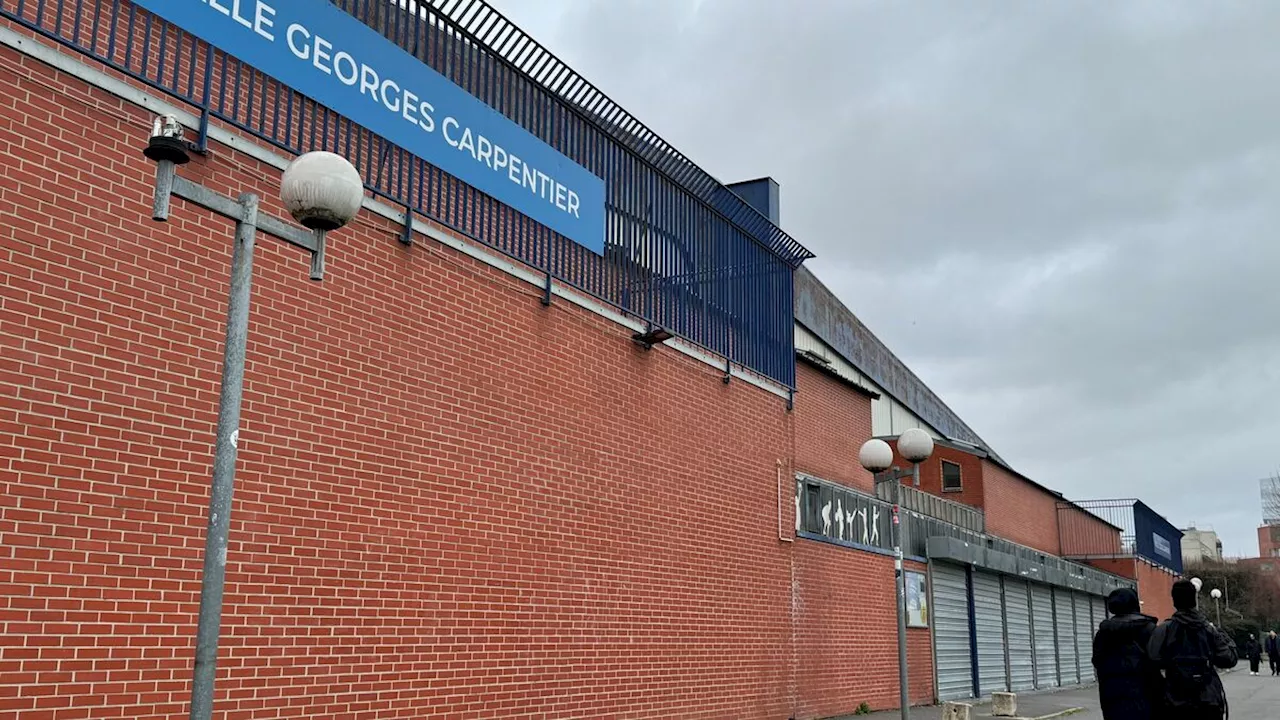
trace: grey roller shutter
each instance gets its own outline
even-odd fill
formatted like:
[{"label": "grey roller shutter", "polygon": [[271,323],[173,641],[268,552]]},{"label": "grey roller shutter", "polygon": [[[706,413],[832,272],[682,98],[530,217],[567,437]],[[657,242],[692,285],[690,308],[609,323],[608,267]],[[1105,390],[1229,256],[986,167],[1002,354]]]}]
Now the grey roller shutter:
[{"label": "grey roller shutter", "polygon": [[1092,596],[1083,594],[1076,594],[1075,598],[1077,643],[1079,650],[1080,682],[1085,683],[1092,683],[1094,679],[1094,669],[1092,663],[1092,644],[1094,625],[1092,618],[1093,605]]},{"label": "grey roller shutter", "polygon": [[1106,619],[1105,599],[1100,596],[1093,596],[1093,634],[1096,634],[1101,622]]},{"label": "grey roller shutter", "polygon": [[1079,684],[1076,646],[1075,607],[1073,595],[1069,590],[1054,588],[1053,593],[1056,618],[1056,636],[1058,647],[1059,675],[1063,686]]},{"label": "grey roller shutter", "polygon": [[1034,689],[1036,685],[1032,636],[1032,619],[1027,582],[1005,577],[1004,582],[1004,595],[1010,689],[1015,692]]},{"label": "grey roller shutter", "polygon": [[1036,688],[1047,689],[1058,687],[1060,683],[1058,673],[1056,642],[1056,626],[1054,612],[1052,591],[1049,586],[1031,583],[1032,613],[1036,663]]},{"label": "grey roller shutter", "polygon": [[938,564],[933,566],[931,575],[933,626],[938,698],[943,701],[969,698],[973,697],[967,584],[965,570],[956,566]]},{"label": "grey roller shutter", "polygon": [[974,614],[977,643],[980,691],[982,696],[989,696],[993,692],[1007,691],[1007,682],[1004,652],[1004,628],[1000,577],[996,575],[975,571],[973,575]]}]

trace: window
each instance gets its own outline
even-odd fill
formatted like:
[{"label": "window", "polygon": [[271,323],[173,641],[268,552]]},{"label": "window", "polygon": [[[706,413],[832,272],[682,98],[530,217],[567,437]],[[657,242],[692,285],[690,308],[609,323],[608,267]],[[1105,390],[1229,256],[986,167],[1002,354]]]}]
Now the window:
[{"label": "window", "polygon": [[959,464],[953,462],[941,460],[942,480],[942,490],[945,492],[957,492],[962,490],[961,468]]},{"label": "window", "polygon": [[805,488],[804,518],[803,527],[806,531],[818,533],[822,532],[821,512],[822,502],[820,485],[816,483],[805,483]]}]

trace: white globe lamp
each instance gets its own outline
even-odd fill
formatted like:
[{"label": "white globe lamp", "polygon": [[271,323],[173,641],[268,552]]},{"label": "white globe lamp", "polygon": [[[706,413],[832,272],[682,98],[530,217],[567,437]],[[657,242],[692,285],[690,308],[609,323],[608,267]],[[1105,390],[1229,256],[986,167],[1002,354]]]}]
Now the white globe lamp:
[{"label": "white globe lamp", "polygon": [[1202,580],[1197,577],[1193,577],[1190,581],[1195,588],[1198,593],[1202,587]]},{"label": "white globe lamp", "polygon": [[932,437],[922,429],[912,428],[903,432],[898,438],[898,451],[905,460],[914,464],[922,462],[930,457],[934,449],[934,443]]},{"label": "white globe lamp", "polygon": [[281,199],[285,208],[299,224],[312,230],[329,231],[341,228],[355,217],[361,206],[364,194],[363,183],[357,170],[348,160],[334,153],[315,150],[295,158],[284,171],[281,184]]},{"label": "white globe lamp", "polygon": [[893,451],[887,442],[879,439],[873,439],[865,442],[861,447],[859,454],[860,465],[867,470],[874,473],[882,472],[892,467],[893,457]]},{"label": "white globe lamp", "polygon": [[1211,590],[1210,595],[1214,600],[1218,600],[1222,597],[1222,593],[1220,589],[1215,588]]}]

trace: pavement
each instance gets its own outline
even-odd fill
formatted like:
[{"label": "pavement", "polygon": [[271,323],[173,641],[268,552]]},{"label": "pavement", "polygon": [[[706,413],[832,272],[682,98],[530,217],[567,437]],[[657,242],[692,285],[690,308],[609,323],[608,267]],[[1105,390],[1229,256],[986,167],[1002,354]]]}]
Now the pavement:
[{"label": "pavement", "polygon": [[[1249,675],[1246,664],[1244,671],[1237,669],[1222,676],[1229,700],[1231,720],[1274,720],[1280,717],[1280,677],[1270,677],[1264,666],[1263,674],[1257,677]],[[1073,720],[1101,720],[1096,685],[1048,693],[1020,693],[1018,697],[1018,711],[1021,718],[1048,720],[1052,718],[1069,717]],[[940,707],[912,708],[910,715],[911,720],[940,720],[943,714]],[[883,720],[899,717],[900,713],[896,710],[872,715]],[[976,707],[976,718],[990,718],[989,707]]]}]

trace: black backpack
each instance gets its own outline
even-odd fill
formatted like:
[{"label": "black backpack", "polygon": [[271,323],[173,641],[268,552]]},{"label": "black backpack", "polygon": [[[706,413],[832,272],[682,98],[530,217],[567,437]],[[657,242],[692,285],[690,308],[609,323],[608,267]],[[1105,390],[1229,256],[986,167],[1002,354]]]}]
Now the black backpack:
[{"label": "black backpack", "polygon": [[1210,661],[1210,641],[1205,633],[1213,631],[1205,627],[1202,632],[1184,623],[1174,621],[1167,624],[1161,655],[1165,672],[1167,697],[1171,706],[1191,708],[1223,708],[1225,703],[1216,672]]}]

